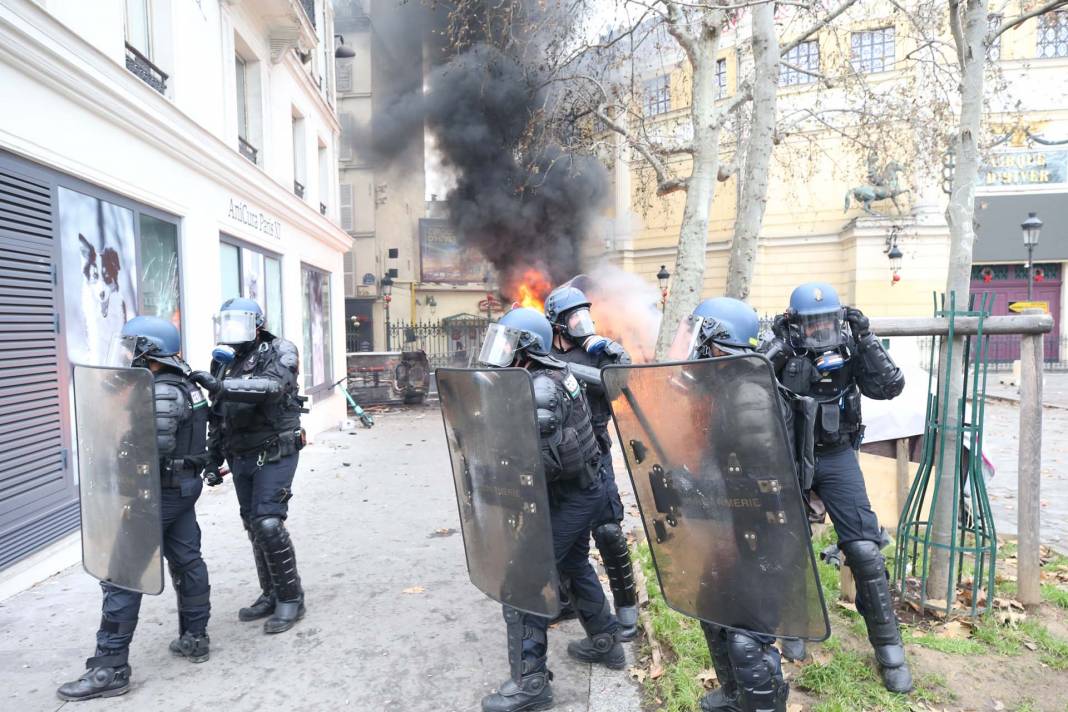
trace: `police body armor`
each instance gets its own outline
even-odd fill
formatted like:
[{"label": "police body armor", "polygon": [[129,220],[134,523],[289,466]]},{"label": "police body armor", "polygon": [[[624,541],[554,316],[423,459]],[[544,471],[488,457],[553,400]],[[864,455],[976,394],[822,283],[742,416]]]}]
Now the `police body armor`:
[{"label": "police body armor", "polygon": [[[593,430],[599,446],[602,452],[608,452],[611,447],[611,438],[608,432],[608,425],[611,419],[611,410],[606,396],[602,387],[596,387],[588,383],[585,388]],[[583,347],[577,346],[567,351],[561,351],[554,348],[552,355],[562,361],[599,370],[605,365],[617,362],[612,359],[607,359],[600,355],[589,354]]]},{"label": "police body armor", "polygon": [[[858,446],[862,435],[861,396],[854,378],[854,359],[847,353],[843,366],[837,370],[821,375],[809,357],[804,355],[794,356],[787,360],[780,374],[780,380],[785,388],[800,399],[811,398],[815,405],[814,420],[801,426],[810,428],[816,451],[836,449],[846,445]],[[795,413],[802,416],[802,424],[811,414],[800,412],[805,410],[804,406],[795,406]]]},{"label": "police body armor", "polygon": [[[213,416],[221,421],[221,447],[225,455],[255,452],[273,443],[278,443],[277,457],[292,454],[301,449],[300,420],[305,398],[298,395],[298,353],[296,347],[288,340],[268,334],[260,339],[251,350],[229,364],[212,361],[211,373],[215,378],[227,381],[228,396],[215,402],[213,406]],[[277,389],[280,397],[246,403],[241,399],[239,390],[245,380],[249,393]]]},{"label": "police body armor", "polygon": [[576,378],[566,370],[547,366],[532,372],[538,424],[546,473],[550,484],[573,482],[582,488],[588,487],[597,477],[600,455],[600,449],[594,433],[589,405]]},{"label": "police body armor", "polygon": [[161,487],[166,488],[179,488],[183,479],[196,478],[204,468],[206,460],[207,425],[209,410],[207,401],[197,386],[179,373],[172,371],[164,371],[155,374],[154,388],[157,440],[160,463]]}]

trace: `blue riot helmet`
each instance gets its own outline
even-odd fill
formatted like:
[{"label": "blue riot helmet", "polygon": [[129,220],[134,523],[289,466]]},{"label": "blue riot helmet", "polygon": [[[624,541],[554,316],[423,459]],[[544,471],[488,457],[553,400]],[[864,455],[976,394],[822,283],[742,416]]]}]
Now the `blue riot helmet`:
[{"label": "blue riot helmet", "polygon": [[145,360],[153,360],[170,365],[178,366],[181,362],[177,355],[181,347],[181,341],[178,329],[170,322],[162,318],[153,316],[138,316],[124,323],[120,333],[112,339],[107,358],[107,365],[118,367],[143,367],[147,365]]},{"label": "blue riot helmet", "polygon": [[561,332],[574,339],[579,340],[584,339],[596,333],[590,310],[591,303],[584,293],[575,286],[563,285],[551,291],[545,302],[545,316],[551,324],[554,331]]},{"label": "blue riot helmet", "polygon": [[815,351],[825,351],[836,348],[842,344],[842,316],[843,308],[836,290],[829,284],[822,282],[812,282],[803,284],[794,289],[791,295],[789,308],[786,315],[789,326],[788,338],[791,346],[797,349],[807,349]]},{"label": "blue riot helmet", "polygon": [[262,308],[254,300],[243,298],[233,298],[224,302],[215,317],[215,336],[217,345],[212,354],[214,359],[223,363],[233,361],[238,350],[256,340],[258,330],[264,326],[265,320]]},{"label": "blue riot helmet", "polygon": [[755,349],[758,344],[759,322],[757,315],[751,306],[739,300],[727,297],[718,297],[702,301],[694,310],[692,314],[681,321],[669,354],[671,360],[686,360],[720,355],[741,353]]},{"label": "blue riot helmet", "polygon": [[552,327],[543,314],[532,308],[523,307],[511,310],[497,322],[489,325],[478,359],[479,363],[497,367],[506,367],[513,364],[517,355],[521,352],[537,357],[549,357],[552,340]]}]

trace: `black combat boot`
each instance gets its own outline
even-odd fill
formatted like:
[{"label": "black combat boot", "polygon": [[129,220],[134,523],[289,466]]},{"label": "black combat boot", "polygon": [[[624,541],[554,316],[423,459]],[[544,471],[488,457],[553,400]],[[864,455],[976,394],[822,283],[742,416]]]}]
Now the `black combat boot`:
[{"label": "black combat boot", "polygon": [[548,625],[553,625],[567,620],[576,619],[579,615],[571,603],[566,583],[562,583],[558,589],[558,595],[560,603],[559,613],[550,619]]},{"label": "black combat boot", "polygon": [[553,705],[553,696],[551,686],[552,674],[546,667],[546,653],[547,641],[546,632],[539,626],[525,625],[524,614],[506,604],[503,608],[506,631],[510,677],[502,683],[497,691],[484,697],[481,704],[483,712],[521,712],[550,709]]},{"label": "black combat boot", "polygon": [[804,660],[807,655],[807,648],[806,641],[802,639],[785,639],[780,639],[780,649],[783,657],[792,662],[798,662]]},{"label": "black combat boot", "polygon": [[637,593],[634,581],[633,567],[626,538],[619,523],[610,522],[594,528],[592,535],[599,550],[613,596],[617,618],[621,627],[617,637],[622,641],[632,641],[637,635],[638,612],[637,607]]},{"label": "black combat boot", "polygon": [[207,661],[210,656],[210,637],[205,633],[197,635],[185,630],[181,636],[170,643],[169,648],[172,653],[186,658],[195,663],[201,663]]},{"label": "black combat boot", "polygon": [[569,656],[577,660],[588,663],[600,663],[613,670],[620,670],[626,668],[626,657],[622,645],[618,639],[618,634],[614,632],[604,632],[569,642],[567,648]]},{"label": "black combat boot", "polygon": [[240,621],[247,622],[258,620],[270,616],[275,610],[275,600],[271,576],[262,549],[255,540],[252,531],[248,530],[248,535],[252,545],[258,577],[261,588],[261,594],[251,606],[240,608],[238,615]]},{"label": "black combat boot", "polygon": [[295,558],[295,552],[288,531],[279,517],[267,517],[256,521],[256,540],[263,552],[273,585],[275,600],[273,612],[264,624],[264,631],[269,634],[280,633],[288,630],[305,615],[304,594]]},{"label": "black combat boot", "polygon": [[700,709],[704,712],[734,711],[738,709],[738,690],[727,647],[724,629],[701,621],[702,630],[712,659],[713,667],[717,675],[719,687],[705,694],[700,701]]},{"label": "black combat boot", "polygon": [[63,684],[56,692],[62,700],[77,701],[122,695],[129,691],[132,668],[127,664],[128,650],[121,653],[101,654],[86,660],[86,671],[79,679]]},{"label": "black combat boot", "polygon": [[856,606],[866,622],[869,640],[872,645],[883,682],[888,691],[904,694],[912,690],[913,680],[907,663],[889,590],[885,561],[877,543],[869,541],[850,541],[841,546],[856,583]]},{"label": "black combat boot", "polygon": [[622,641],[628,642],[636,638],[638,634],[638,623],[639,615],[637,606],[616,606],[616,616],[620,624],[620,630],[617,637]]}]

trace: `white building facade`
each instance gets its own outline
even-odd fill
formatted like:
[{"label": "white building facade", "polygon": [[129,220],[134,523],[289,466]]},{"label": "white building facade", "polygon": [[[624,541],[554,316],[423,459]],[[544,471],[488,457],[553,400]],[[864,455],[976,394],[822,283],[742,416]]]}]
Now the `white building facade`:
[{"label": "white building facade", "polygon": [[214,341],[212,316],[224,298],[253,297],[265,308],[269,330],[294,342],[301,352],[302,392],[309,397],[303,423],[311,436],[345,418],[345,400],[332,384],[345,375],[343,260],[352,240],[338,225],[337,147],[340,128],[334,106],[334,39],[330,0],[0,0],[0,207],[0,435],[0,570],[8,569],[78,529],[78,507],[70,385],[72,363],[100,363],[111,335],[137,313],[170,318],[182,330],[183,354],[194,368],[207,368]]}]

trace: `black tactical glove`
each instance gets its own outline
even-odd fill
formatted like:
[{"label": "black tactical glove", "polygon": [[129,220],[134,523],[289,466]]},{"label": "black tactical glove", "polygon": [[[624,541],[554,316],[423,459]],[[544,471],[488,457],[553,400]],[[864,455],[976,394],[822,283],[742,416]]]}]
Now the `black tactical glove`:
[{"label": "black tactical glove", "polygon": [[202,387],[213,397],[218,394],[222,387],[220,381],[213,376],[209,372],[201,371],[195,371],[190,374],[190,380]]},{"label": "black tactical glove", "polygon": [[860,310],[853,307],[845,307],[845,318],[851,327],[855,337],[858,339],[862,338],[870,333],[870,324],[869,320]]},{"label": "black tactical glove", "polygon": [[773,320],[771,329],[774,335],[783,341],[787,341],[787,318],[785,314],[777,314]]},{"label": "black tactical glove", "polygon": [[216,464],[212,464],[205,468],[203,478],[205,483],[210,487],[218,486],[223,483],[223,478],[229,471],[226,467]]}]

